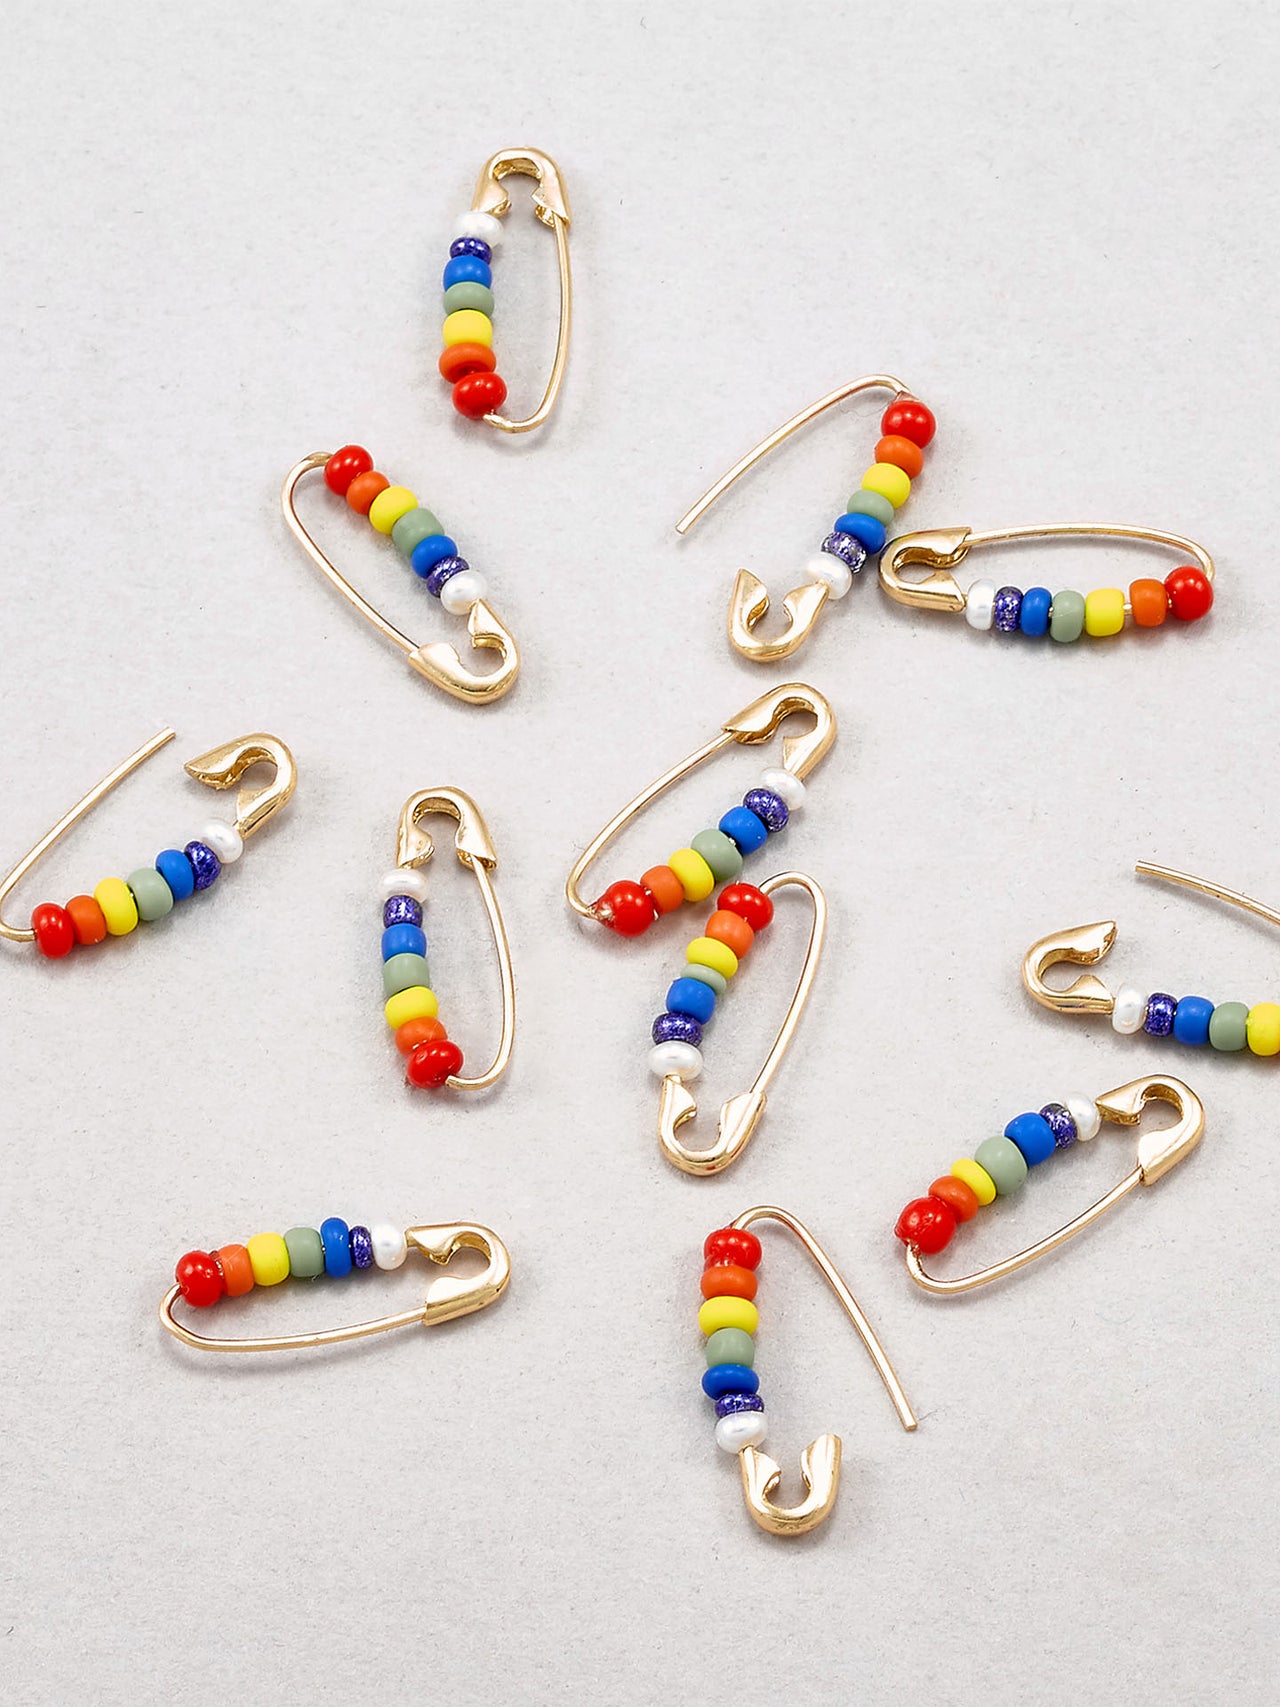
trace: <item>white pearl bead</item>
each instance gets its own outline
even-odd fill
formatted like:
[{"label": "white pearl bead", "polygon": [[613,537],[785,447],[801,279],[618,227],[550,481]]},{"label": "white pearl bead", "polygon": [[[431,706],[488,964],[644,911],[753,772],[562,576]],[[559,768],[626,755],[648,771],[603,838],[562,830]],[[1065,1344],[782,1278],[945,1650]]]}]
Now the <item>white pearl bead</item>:
[{"label": "white pearl bead", "polygon": [[468,210],[457,219],[453,228],[453,239],[476,238],[486,243],[491,249],[495,248],[501,237],[502,229],[500,221],[494,216],[480,211]]},{"label": "white pearl bead", "polygon": [[837,600],[841,599],[849,592],[853,579],[851,571],[839,558],[825,552],[813,555],[806,561],[803,572],[807,581],[820,583],[827,586],[830,597]]},{"label": "white pearl bead", "polygon": [[777,795],[784,801],[790,813],[798,811],[803,805],[806,793],[806,786],[800,779],[784,769],[775,767],[765,771],[761,778],[761,786]]},{"label": "white pearl bead", "polygon": [[1093,1099],[1078,1093],[1064,1097],[1063,1102],[1075,1124],[1079,1141],[1088,1141],[1097,1135],[1101,1124],[1101,1118]]},{"label": "white pearl bead", "polygon": [[370,1235],[375,1264],[382,1270],[397,1269],[406,1261],[408,1247],[404,1232],[389,1223],[379,1223],[371,1228]]},{"label": "white pearl bead", "polygon": [[1146,1018],[1148,998],[1133,986],[1123,985],[1115,996],[1111,1020],[1114,1030],[1121,1035],[1132,1035],[1141,1030]]},{"label": "white pearl bead", "polygon": [[440,601],[443,607],[453,615],[465,615],[477,601],[485,596],[487,586],[481,574],[469,569],[452,576],[440,590]]},{"label": "white pearl bead", "polygon": [[693,1045],[670,1039],[655,1046],[648,1056],[651,1071],[659,1078],[674,1076],[682,1080],[697,1078],[703,1069],[703,1057],[699,1049]]},{"label": "white pearl bead", "polygon": [[385,874],[380,883],[380,893],[383,900],[402,895],[410,896],[421,904],[425,904],[427,897],[427,885],[425,879],[421,873],[411,867],[396,867]]},{"label": "white pearl bead", "polygon": [[222,820],[212,819],[204,825],[197,838],[211,848],[223,865],[233,863],[239,859],[244,849],[243,839],[234,826]]},{"label": "white pearl bead", "polygon": [[967,623],[976,630],[988,630],[992,627],[996,589],[994,583],[983,579],[972,584],[967,591],[964,612]]},{"label": "white pearl bead", "polygon": [[759,1446],[765,1438],[767,1427],[766,1419],[763,1411],[734,1412],[719,1419],[715,1426],[716,1445],[726,1452],[737,1454],[747,1446]]}]

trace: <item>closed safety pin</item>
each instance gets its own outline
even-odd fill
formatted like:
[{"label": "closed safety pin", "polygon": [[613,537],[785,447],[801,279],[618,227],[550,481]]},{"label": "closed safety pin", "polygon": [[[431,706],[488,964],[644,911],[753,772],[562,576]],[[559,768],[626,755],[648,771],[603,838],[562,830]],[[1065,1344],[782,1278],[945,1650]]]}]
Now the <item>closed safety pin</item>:
[{"label": "closed safety pin", "polygon": [[[415,1225],[402,1234],[393,1226],[351,1226],[334,1216],[318,1228],[297,1227],[285,1234],[265,1233],[252,1236],[245,1245],[229,1245],[212,1252],[190,1251],[177,1262],[175,1283],[160,1302],[159,1316],[166,1330],[187,1345],[207,1352],[259,1352],[319,1348],[418,1324],[429,1327],[484,1309],[503,1295],[510,1278],[510,1253],[491,1229],[472,1223]],[[202,1335],[178,1321],[173,1311],[179,1299],[196,1308],[210,1307],[224,1297],[239,1297],[259,1286],[274,1286],[292,1275],[298,1279],[345,1278],[358,1270],[400,1268],[412,1247],[435,1264],[446,1266],[459,1250],[476,1250],[487,1260],[484,1272],[472,1278],[441,1276],[429,1286],[423,1302],[414,1308],[372,1320],[325,1331],[265,1337],[222,1339]]]},{"label": "closed safety pin", "polygon": [[169,914],[175,904],[215,883],[223,866],[239,860],[245,841],[289,801],[296,785],[297,769],[290,749],[273,735],[257,733],[218,746],[187,762],[184,768],[193,779],[219,790],[234,786],[249,767],[261,763],[275,766],[273,781],[258,788],[240,788],[234,824],[212,819],[184,849],[165,849],[150,867],[138,868],[126,879],[111,877],[100,882],[91,894],[76,895],[65,906],[42,902],[32,911],[30,927],[14,926],[2,918],[6,898],[53,845],[129,775],[175,737],[175,730],[166,727],[126,758],[71,807],[0,882],[0,936],[17,943],[34,943],[45,957],[62,958],[78,945],[97,945],[107,937],[128,935],[141,922],[151,923]]},{"label": "closed safety pin", "polygon": [[[762,846],[769,835],[781,831],[805,800],[804,778],[819,764],[837,737],[835,712],[823,695],[805,684],[792,682],[771,689],[724,723],[719,733],[647,787],[612,818],[575,863],[566,882],[566,899],[575,912],[629,938],[645,932],[658,916],[675,910],[684,902],[705,900],[718,883],[736,877],[745,855]],[[584,901],[579,888],[588,868],[619,832],[667,789],[732,743],[758,744],[771,738],[787,717],[806,712],[814,718],[812,729],[782,738],[782,765],[765,771],[758,786],[747,791],[741,805],[724,814],[716,829],[703,831],[662,865],[649,868],[638,882],[623,879],[610,885],[595,902]]]},{"label": "closed safety pin", "polygon": [[[699,1176],[721,1172],[744,1151],[766,1109],[768,1089],[791,1044],[813,985],[825,936],[828,905],[821,887],[804,872],[787,872],[768,878],[758,887],[735,883],[724,890],[703,935],[688,946],[686,966],[667,992],[666,1011],[653,1022],[651,1068],[661,1079],[658,1125],[661,1148],[669,1161],[686,1173]],[[800,977],[779,1031],[750,1088],[722,1104],[716,1142],[705,1150],[691,1151],[677,1137],[680,1127],[697,1116],[697,1103],[685,1082],[701,1074],[701,1033],[753,940],[773,919],[772,895],[792,885],[805,891],[812,906],[812,922]]]},{"label": "closed safety pin", "polygon": [[772,663],[795,653],[813,630],[828,598],[843,599],[868,557],[883,549],[896,510],[905,502],[935,429],[933,414],[893,375],[875,374],[856,379],[836,389],[799,412],[741,458],[675,524],[681,536],[745,473],[803,426],[848,397],[868,389],[889,389],[895,397],[883,415],[875,460],[823,542],[820,551],[805,563],[809,578],[785,596],[786,625],[774,639],[765,639],[754,632],[771,607],[765,584],[748,569],[737,571],[729,608],[728,631],[731,643],[742,656],[759,663]]},{"label": "closed safety pin", "polygon": [[[1001,1137],[984,1140],[971,1160],[963,1159],[930,1187],[929,1195],[906,1205],[894,1231],[906,1246],[906,1265],[911,1278],[924,1290],[941,1297],[967,1292],[1004,1277],[1062,1245],[1090,1225],[1137,1186],[1154,1184],[1196,1147],[1204,1131],[1205,1110],[1198,1096],[1183,1082],[1173,1077],[1151,1076],[1134,1080],[1093,1100],[1075,1095],[1009,1121]],[[936,1254],[951,1240],[958,1220],[968,1220],[980,1206],[1019,1189],[1031,1167],[1078,1140],[1094,1138],[1103,1119],[1125,1126],[1137,1125],[1150,1101],[1171,1103],[1178,1117],[1173,1126],[1139,1133],[1136,1167],[1096,1203],[1044,1239],[1013,1256],[967,1276],[943,1281],[926,1273],[921,1254]]]},{"label": "closed safety pin", "polygon": [[[1071,642],[1085,633],[1100,638],[1120,633],[1128,616],[1138,628],[1160,627],[1170,614],[1187,623],[1205,615],[1213,604],[1214,563],[1207,550],[1182,535],[1127,525],[1083,522],[1024,526],[978,532],[965,527],[935,529],[904,535],[890,542],[880,560],[880,580],[886,592],[900,604],[920,609],[963,613],[970,628]],[[1148,578],[1131,583],[1127,594],[1120,588],[1097,589],[1085,595],[1071,589],[1052,593],[1045,586],[1024,590],[980,579],[963,591],[950,570],[958,566],[975,546],[1023,540],[1081,536],[1142,542],[1169,548],[1194,559],[1194,563],[1175,568],[1162,582]],[[922,579],[903,579],[902,568],[919,565],[929,571]]]}]

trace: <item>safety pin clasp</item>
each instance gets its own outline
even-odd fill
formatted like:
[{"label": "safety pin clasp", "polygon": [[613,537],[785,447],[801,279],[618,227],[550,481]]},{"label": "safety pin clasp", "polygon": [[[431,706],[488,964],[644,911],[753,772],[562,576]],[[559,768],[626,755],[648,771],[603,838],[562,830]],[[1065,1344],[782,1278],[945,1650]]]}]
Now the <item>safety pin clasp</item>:
[{"label": "safety pin clasp", "polygon": [[786,624],[775,637],[766,638],[754,632],[771,608],[770,596],[764,583],[751,571],[741,568],[736,575],[728,612],[728,632],[731,643],[741,655],[756,663],[773,663],[789,657],[800,648],[813,630],[829,596],[829,588],[822,582],[806,582],[787,593],[782,601]]},{"label": "safety pin clasp", "polygon": [[1114,997],[1105,984],[1091,973],[1078,977],[1063,990],[1045,983],[1045,973],[1057,964],[1094,965],[1109,953],[1116,941],[1117,923],[1113,920],[1102,920],[1049,935],[1033,944],[1022,960],[1022,975],[1025,988],[1038,1003],[1054,1012],[1082,1014],[1110,1014],[1114,1008]]},{"label": "safety pin clasp", "polygon": [[184,768],[195,780],[220,790],[236,786],[246,769],[258,764],[268,764],[274,768],[273,780],[257,788],[242,787],[237,794],[235,827],[243,839],[248,839],[290,800],[296,786],[297,768],[290,749],[275,736],[258,732],[215,747],[186,763]]}]

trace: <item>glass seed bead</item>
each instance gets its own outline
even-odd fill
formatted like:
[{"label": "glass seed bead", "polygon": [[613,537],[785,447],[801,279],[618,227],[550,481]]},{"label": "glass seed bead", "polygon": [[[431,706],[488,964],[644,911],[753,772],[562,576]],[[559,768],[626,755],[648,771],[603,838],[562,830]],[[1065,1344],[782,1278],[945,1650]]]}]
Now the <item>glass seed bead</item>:
[{"label": "glass seed bead", "polygon": [[426,934],[417,926],[405,922],[384,929],[381,941],[381,951],[384,964],[400,954],[426,956]]},{"label": "glass seed bead", "polygon": [[217,879],[221,870],[221,864],[215,852],[207,844],[197,841],[192,841],[186,845],[183,851],[191,867],[196,891],[202,891],[210,887]]},{"label": "glass seed bead", "polygon": [[458,555],[452,555],[439,560],[435,563],[425,577],[427,591],[434,596],[439,598],[448,582],[453,578],[466,572],[469,568],[469,563]]},{"label": "glass seed bead", "polygon": [[140,920],[144,922],[155,922],[173,910],[174,898],[164,879],[154,867],[150,866],[133,871],[126,880],[134,898]]},{"label": "glass seed bead", "polygon": [[1022,633],[1032,638],[1040,638],[1048,633],[1052,596],[1047,588],[1033,587],[1024,593],[1020,609],[1019,626]]},{"label": "glass seed bead", "polygon": [[1117,588],[1099,588],[1086,594],[1084,623],[1086,633],[1093,637],[1110,637],[1120,632],[1124,625],[1124,595],[1122,590]]},{"label": "glass seed bead", "polygon": [[762,1259],[762,1247],[758,1237],[746,1229],[725,1227],[715,1230],[705,1238],[703,1248],[704,1261],[708,1266],[724,1263],[730,1263],[754,1271]]},{"label": "glass seed bead", "polygon": [[923,449],[930,443],[936,430],[935,416],[922,402],[914,398],[900,398],[887,407],[881,419],[881,432],[887,436],[901,436]]},{"label": "glass seed bead", "polygon": [[921,448],[903,435],[891,434],[881,438],[875,448],[875,462],[882,464],[887,464],[898,467],[913,481],[922,471],[924,460]]},{"label": "glass seed bead", "polygon": [[993,623],[996,630],[1002,633],[1013,633],[1018,631],[1023,594],[1021,590],[1013,586],[1003,586],[995,593],[993,603]]},{"label": "glass seed bead", "polygon": [[419,505],[405,512],[394,524],[391,531],[392,542],[404,557],[411,558],[413,550],[424,539],[442,532],[441,525],[434,513]]},{"label": "glass seed bead", "polygon": [[297,1227],[289,1230],[283,1237],[289,1257],[289,1272],[293,1277],[301,1279],[314,1279],[325,1273],[324,1248],[320,1233],[315,1228]]},{"label": "glass seed bead", "polygon": [[349,1247],[352,1266],[358,1270],[365,1270],[373,1266],[375,1258],[372,1236],[369,1229],[361,1225],[350,1227],[349,1236]]},{"label": "glass seed bead", "polygon": [[763,1441],[767,1432],[767,1421],[763,1411],[754,1414],[743,1412],[720,1418],[715,1424],[714,1435],[716,1445],[722,1450],[732,1455],[739,1455],[747,1446],[758,1447]]},{"label": "glass seed bead", "polygon": [[1086,601],[1083,595],[1073,590],[1063,590],[1054,595],[1051,613],[1049,634],[1055,642],[1070,643],[1079,639],[1084,631]]},{"label": "glass seed bead", "polygon": [[897,510],[903,506],[910,494],[911,480],[901,469],[889,463],[876,462],[863,476],[862,485],[864,489],[881,493]]},{"label": "glass seed bead", "polygon": [[483,284],[472,282],[460,282],[451,286],[445,291],[443,305],[446,314],[462,309],[476,309],[492,318],[495,311],[495,300],[492,290]]},{"label": "glass seed bead", "polygon": [[997,590],[994,584],[987,580],[979,580],[972,584],[965,595],[964,615],[967,625],[978,631],[987,631],[992,627]]},{"label": "glass seed bead", "polygon": [[[84,946],[91,946],[101,942],[107,934],[106,921],[101,909],[92,896],[81,895],[70,898],[65,907],[71,921],[77,944]],[[190,869],[183,858],[182,862],[190,879]]]},{"label": "glass seed bead", "polygon": [[950,1173],[973,1191],[980,1206],[986,1206],[995,1200],[996,1193],[995,1183],[983,1167],[974,1160],[967,1158],[960,1158],[951,1165]]},{"label": "glass seed bead", "polygon": [[1178,1042],[1193,1047],[1203,1047],[1209,1043],[1214,1003],[1204,998],[1192,996],[1179,999],[1175,1012],[1173,1024],[1173,1035]]},{"label": "glass seed bead", "polygon": [[1143,1028],[1148,1035],[1159,1037],[1169,1036],[1173,1030],[1177,1006],[1177,1001],[1171,994],[1157,992],[1152,994],[1148,1000]]},{"label": "glass seed bead", "polygon": [[398,1269],[406,1261],[408,1248],[404,1232],[389,1223],[374,1224],[370,1234],[374,1261],[379,1269],[386,1271]]},{"label": "glass seed bead", "polygon": [[449,1078],[460,1072],[464,1059],[461,1049],[451,1039],[417,1045],[406,1059],[405,1073],[408,1081],[419,1088],[441,1088]]},{"label": "glass seed bead", "polygon": [[928,1196],[944,1203],[951,1211],[958,1222],[968,1221],[976,1214],[980,1206],[978,1198],[972,1187],[954,1175],[945,1175],[934,1181],[929,1188]]},{"label": "glass seed bead", "polygon": [[179,849],[168,849],[159,854],[154,861],[155,867],[168,886],[175,900],[180,901],[187,899],[195,892],[194,872],[188,859]]},{"label": "glass seed bead", "polygon": [[650,927],[657,915],[653,898],[640,884],[629,880],[620,880],[610,885],[593,906],[593,913],[600,923],[624,937],[638,936]]},{"label": "glass seed bead", "polygon": [[704,900],[715,888],[715,877],[704,858],[692,847],[678,849],[670,855],[667,863],[681,882],[686,900],[695,903]]},{"label": "glass seed bead", "polygon": [[990,1176],[1000,1196],[1008,1195],[1020,1188],[1027,1176],[1027,1162],[1018,1146],[1010,1139],[1002,1135],[985,1140],[977,1149],[975,1157],[978,1163]]},{"label": "glass seed bead", "polygon": [[733,979],[738,969],[738,958],[726,945],[705,936],[701,936],[692,940],[686,947],[686,960],[692,964],[708,965],[728,979]]},{"label": "glass seed bead", "polygon": [[823,543],[822,551],[835,551],[854,573],[864,566],[867,556],[882,551],[888,537],[887,526],[877,518],[862,512],[847,512],[838,518],[834,530]]},{"label": "glass seed bead", "polygon": [[717,1330],[707,1337],[704,1348],[705,1358],[707,1367],[725,1364],[735,1364],[746,1367],[754,1367],[754,1340],[752,1335],[741,1329],[729,1327]]},{"label": "glass seed bead", "polygon": [[94,888],[93,897],[103,913],[108,931],[112,936],[123,936],[135,929],[138,922],[137,908],[132,893],[122,878],[106,878]]},{"label": "glass seed bead", "polygon": [[758,1394],[750,1394],[743,1392],[728,1392],[715,1399],[715,1413],[718,1419],[728,1416],[753,1412],[763,1412],[763,1403]]},{"label": "glass seed bead", "polygon": [[175,1278],[184,1299],[188,1304],[198,1308],[210,1307],[223,1296],[225,1289],[223,1274],[215,1256],[209,1252],[191,1251],[181,1257],[175,1268]]},{"label": "glass seed bead", "polygon": [[1201,569],[1191,566],[1181,566],[1172,571],[1164,583],[1173,615],[1180,620],[1190,622],[1202,617],[1213,607],[1213,586]]},{"label": "glass seed bead", "polygon": [[744,806],[737,806],[725,813],[719,821],[718,829],[732,841],[742,855],[752,853],[767,840],[768,832],[762,818]]},{"label": "glass seed bead", "polygon": [[728,980],[712,967],[687,963],[681,975],[706,984],[721,998],[728,990]]},{"label": "glass seed bead", "polygon": [[[679,977],[669,986],[666,996],[666,1009],[672,1014],[685,1016],[697,1022],[698,1026],[705,1026],[713,1017],[717,1002],[716,993],[711,987],[697,979]],[[700,1037],[679,1040],[697,1045],[702,1041]],[[668,1040],[657,1036],[655,1031],[653,1042],[658,1043]]]},{"label": "glass seed bead", "polygon": [[31,915],[31,928],[35,934],[35,943],[39,952],[47,958],[61,958],[70,953],[76,942],[76,934],[71,914],[66,908],[54,903],[41,903],[36,906]]},{"label": "glass seed bead", "polygon": [[652,1043],[656,1045],[674,1041],[700,1047],[703,1037],[703,1024],[687,1013],[667,1010],[654,1020],[651,1030]]},{"label": "glass seed bead", "polygon": [[743,1365],[721,1364],[704,1371],[701,1384],[703,1391],[709,1399],[717,1399],[730,1392],[753,1394],[758,1391],[759,1379],[753,1369]]},{"label": "glass seed bead", "polygon": [[738,883],[726,887],[720,894],[717,901],[718,908],[736,913],[746,921],[756,933],[766,928],[773,918],[774,909],[771,897],[754,885]]},{"label": "glass seed bead", "polygon": [[430,970],[426,958],[421,954],[409,952],[395,955],[383,961],[382,974],[384,999],[396,996],[402,992],[421,987],[430,988]]},{"label": "glass seed bead", "polygon": [[474,255],[464,254],[450,257],[443,270],[441,284],[445,292],[458,283],[476,283],[488,288],[492,283],[492,271],[488,262]]},{"label": "glass seed bead", "polygon": [[420,927],[423,916],[423,909],[421,901],[411,895],[397,895],[388,898],[383,905],[383,916],[384,928],[389,929],[398,926]]},{"label": "glass seed bead", "polygon": [[407,1056],[419,1045],[423,1043],[442,1041],[447,1037],[446,1029],[438,1019],[423,1016],[407,1021],[395,1030],[395,1042],[400,1053]]},{"label": "glass seed bead", "polygon": [[1147,578],[1133,581],[1129,589],[1129,601],[1135,625],[1146,628],[1162,626],[1169,613],[1169,602],[1167,590],[1162,582],[1155,579]]},{"label": "glass seed bead", "polygon": [[375,498],[391,484],[386,476],[376,470],[359,474],[350,482],[345,495],[347,504],[356,514],[367,515]]},{"label": "glass seed bead", "polygon": [[901,1213],[894,1227],[895,1236],[905,1244],[912,1245],[925,1254],[933,1255],[944,1249],[954,1234],[956,1226],[955,1214],[948,1204],[931,1195],[911,1201]]},{"label": "glass seed bead", "polygon": [[743,862],[742,854],[734,841],[728,834],[717,828],[700,832],[692,838],[691,848],[704,859],[710,869],[715,885],[735,879],[741,871]]},{"label": "glass seed bead", "polygon": [[500,409],[508,394],[506,383],[496,371],[471,372],[459,378],[453,386],[452,402],[457,412],[470,419],[479,419]]},{"label": "glass seed bead", "polygon": [[753,788],[743,798],[743,806],[761,819],[769,833],[776,833],[785,828],[789,819],[788,807],[781,797],[764,788]]},{"label": "glass seed bead", "polygon": [[878,521],[886,530],[894,525],[896,512],[893,505],[880,493],[860,488],[848,495],[845,505],[845,513],[836,524],[839,530],[846,518],[858,515],[869,516]]},{"label": "glass seed bead", "polygon": [[392,994],[384,1003],[384,1016],[389,1027],[394,1031],[410,1020],[421,1018],[434,1019],[438,1017],[438,1001],[436,995],[429,987],[417,985]]},{"label": "glass seed bead", "polygon": [[244,1296],[253,1290],[256,1284],[248,1251],[244,1245],[233,1244],[219,1248],[215,1254],[223,1275],[227,1297]]},{"label": "glass seed bead", "polygon": [[416,495],[404,486],[390,485],[377,495],[368,509],[368,520],[377,532],[390,537],[395,525],[401,518],[419,507]]},{"label": "glass seed bead", "polygon": [[641,876],[640,886],[648,891],[659,914],[665,914],[676,910],[684,904],[684,890],[676,873],[667,865],[651,867]]},{"label": "glass seed bead", "polygon": [[342,1278],[350,1273],[352,1265],[350,1245],[350,1229],[345,1221],[337,1217],[329,1217],[322,1222],[319,1232],[323,1247],[324,1272],[333,1278]]},{"label": "glass seed bead", "polygon": [[455,238],[450,247],[449,253],[451,258],[466,255],[473,256],[487,263],[491,262],[492,252],[490,245],[478,237],[465,236]]},{"label": "glass seed bead", "polygon": [[1257,1056],[1268,1057],[1280,1054],[1280,1003],[1264,1002],[1255,1005],[1249,1009],[1246,1024],[1247,1043],[1250,1051]]},{"label": "glass seed bead", "polygon": [[758,1286],[757,1277],[751,1269],[732,1263],[718,1263],[705,1268],[700,1285],[704,1299],[719,1296],[735,1296],[754,1301]]},{"label": "glass seed bead", "polygon": [[1053,1132],[1047,1121],[1039,1113],[1024,1113],[1009,1121],[1004,1130],[1004,1136],[1013,1141],[1029,1167],[1037,1165],[1048,1159],[1054,1152],[1056,1145]]},{"label": "glass seed bead", "polygon": [[426,579],[437,564],[457,556],[457,544],[451,537],[439,532],[424,537],[415,546],[410,556],[410,566],[419,577]]},{"label": "glass seed bead", "polygon": [[493,339],[493,325],[489,317],[475,310],[460,310],[445,316],[442,328],[443,342],[447,345],[459,343],[477,343],[491,347]]},{"label": "glass seed bead", "polygon": [[496,368],[496,356],[490,346],[467,341],[446,347],[439,358],[437,366],[441,375],[451,386],[472,373],[491,372]]},{"label": "glass seed bead", "polygon": [[348,445],[342,447],[330,456],[324,466],[323,477],[328,488],[339,496],[345,496],[354,478],[373,471],[373,460],[369,452],[361,446]]},{"label": "glass seed bead", "polygon": [[1065,1149],[1075,1142],[1077,1135],[1075,1122],[1069,1110],[1062,1103],[1050,1103],[1039,1110],[1040,1116],[1045,1120],[1053,1134],[1056,1148]]},{"label": "glass seed bead", "polygon": [[700,1075],[704,1064],[701,1052],[697,1046],[675,1041],[669,1041],[656,1045],[650,1052],[648,1058],[649,1069],[660,1080],[671,1075],[683,1081],[695,1079]]},{"label": "glass seed bead", "polygon": [[738,914],[726,909],[717,909],[711,916],[704,928],[704,935],[713,940],[721,942],[735,954],[740,962],[748,952],[754,942],[754,932],[748,923]]},{"label": "glass seed bead", "polygon": [[263,1233],[252,1236],[247,1242],[247,1248],[252,1266],[255,1282],[258,1286],[267,1286],[281,1283],[288,1278],[290,1271],[288,1247],[284,1238],[277,1233]]}]

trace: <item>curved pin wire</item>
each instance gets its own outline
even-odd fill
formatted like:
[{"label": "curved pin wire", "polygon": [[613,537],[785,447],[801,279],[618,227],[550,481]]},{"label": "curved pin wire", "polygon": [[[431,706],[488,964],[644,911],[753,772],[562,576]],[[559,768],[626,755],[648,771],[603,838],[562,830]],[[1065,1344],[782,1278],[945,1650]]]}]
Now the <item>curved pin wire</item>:
[{"label": "curved pin wire", "polygon": [[1141,860],[1134,866],[1137,874],[1154,877],[1225,902],[1257,916],[1274,925],[1280,926],[1280,911],[1264,904],[1239,892],[1172,868]]}]

